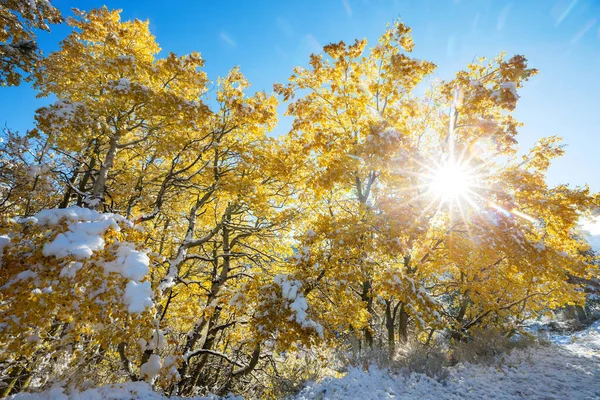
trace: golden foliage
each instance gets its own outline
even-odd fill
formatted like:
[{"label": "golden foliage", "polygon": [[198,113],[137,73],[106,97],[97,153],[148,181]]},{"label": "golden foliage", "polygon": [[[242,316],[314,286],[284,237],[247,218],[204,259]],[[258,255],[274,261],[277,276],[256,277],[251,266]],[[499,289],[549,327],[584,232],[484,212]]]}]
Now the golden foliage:
[{"label": "golden foliage", "polygon": [[[36,86],[42,96],[55,95],[59,100],[36,112],[37,129],[26,137],[40,145],[32,158],[17,135],[8,135],[2,167],[3,255],[0,294],[2,360],[13,370],[44,374],[35,364],[42,356],[67,357],[70,371],[84,364],[79,376],[101,371],[95,382],[145,378],[170,394],[189,395],[204,387],[225,392],[251,386],[253,374],[275,373],[279,354],[312,346],[338,346],[349,339],[372,346],[377,338],[392,347],[412,335],[428,340],[436,329],[458,337],[481,325],[507,323],[584,299],[573,279],[597,276],[583,240],[576,235],[578,219],[598,205],[599,199],[586,188],[550,187],[544,182],[551,160],[564,152],[557,137],[542,139],[527,155],[518,155],[518,123],[512,116],[521,86],[536,73],[522,56],[477,60],[448,82],[428,81],[436,65],[410,57],[414,45],[409,28],[400,22],[390,25],[371,50],[365,40],[327,44],[322,54],[311,56],[307,69],[297,67],[287,83],[274,85],[294,120],[290,133],[277,139],[266,136],[277,124],[277,97],[260,91],[249,96],[250,84],[237,67],[210,85],[200,54],[158,56],[160,49],[146,21],[121,21],[119,12],[101,8],[68,19],[73,31],[36,71]],[[116,218],[115,223],[93,236],[103,244],[81,259],[75,253],[59,256],[47,250],[59,237],[72,231],[74,222],[63,219],[51,224],[17,217],[84,210],[97,219]],[[122,303],[130,278],[106,268],[119,259],[122,246],[149,255],[148,273],[135,282],[151,284],[155,305],[133,314]],[[432,176],[453,163],[466,170],[470,181],[465,192],[450,198],[431,191]],[[157,376],[150,376],[149,361],[161,364]],[[256,395],[274,392],[256,383]]]},{"label": "golden foliage", "polygon": [[0,19],[2,23],[0,30],[0,86],[15,86],[20,84],[22,76],[20,72],[31,73],[39,56],[35,39],[34,29],[49,31],[48,24],[56,24],[62,22],[61,13],[47,1],[41,0],[26,1],[16,0],[6,0],[0,6]]}]

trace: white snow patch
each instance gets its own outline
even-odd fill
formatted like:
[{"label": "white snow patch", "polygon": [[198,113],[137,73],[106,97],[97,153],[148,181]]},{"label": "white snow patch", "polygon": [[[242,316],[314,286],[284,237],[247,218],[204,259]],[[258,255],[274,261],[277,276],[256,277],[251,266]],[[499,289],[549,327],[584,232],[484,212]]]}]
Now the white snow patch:
[{"label": "white snow patch", "polygon": [[80,262],[70,262],[67,266],[63,267],[59,275],[60,278],[67,277],[71,278],[76,276],[77,271],[78,271],[82,268],[83,264]]},{"label": "white snow patch", "polygon": [[8,236],[4,235],[0,235],[0,267],[2,267],[2,260],[4,249],[4,248],[8,246],[10,242],[10,238]]},{"label": "white snow patch", "polygon": [[147,343],[146,348],[147,349],[152,350],[156,349],[160,350],[165,348],[167,344],[167,343],[166,339],[164,335],[164,331],[160,330],[155,330],[153,334],[153,338]]},{"label": "white snow patch", "polygon": [[145,378],[148,383],[153,383],[159,374],[162,367],[162,361],[159,355],[153,354],[149,358],[147,362],[143,364],[140,368],[140,375]]},{"label": "white snow patch", "polygon": [[[126,383],[112,384],[82,391],[74,391],[69,394],[65,394],[65,389],[60,387],[55,387],[40,393],[21,393],[7,398],[13,400],[99,400],[103,399],[110,400],[129,400],[133,399],[156,400],[168,400],[177,398],[170,398],[160,393],[153,391],[151,385],[146,382],[124,382]],[[208,396],[190,397],[189,400],[216,400],[221,398],[213,395]],[[243,397],[229,395],[223,398],[230,400],[243,400]],[[167,365],[165,358],[165,365]]]},{"label": "white snow patch", "polygon": [[289,307],[293,314],[293,318],[297,323],[306,328],[311,328],[316,330],[319,336],[323,337],[323,327],[319,324],[309,318],[307,314],[308,304],[304,296],[301,291],[301,283],[297,281],[289,280],[288,276],[280,274],[274,277],[274,281],[281,289],[283,297],[289,301]]},{"label": "white snow patch", "polygon": [[105,273],[116,272],[120,274],[124,277],[132,280],[139,281],[143,279],[149,272],[149,257],[143,252],[136,250],[132,244],[126,243],[121,243],[117,251],[117,257],[114,261],[105,263],[104,266]]},{"label": "white snow patch", "polygon": [[141,313],[153,306],[153,292],[149,281],[141,282],[132,281],[128,282],[125,288],[123,299],[124,304],[127,305],[130,313]]}]

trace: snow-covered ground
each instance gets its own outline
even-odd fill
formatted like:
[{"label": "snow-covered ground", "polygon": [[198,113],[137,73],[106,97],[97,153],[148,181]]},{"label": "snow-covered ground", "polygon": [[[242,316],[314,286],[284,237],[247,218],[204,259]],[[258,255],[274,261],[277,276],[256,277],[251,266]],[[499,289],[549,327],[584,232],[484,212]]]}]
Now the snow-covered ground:
[{"label": "snow-covered ground", "polygon": [[550,335],[551,346],[512,352],[500,366],[460,365],[450,368],[450,374],[444,384],[421,374],[403,375],[394,375],[374,367],[367,372],[355,368],[341,379],[329,379],[309,385],[297,396],[295,400],[316,399],[452,399],[566,399],[576,400],[600,399],[600,320],[589,328],[574,335]]},{"label": "snow-covered ground", "polygon": [[[56,388],[40,393],[21,393],[7,398],[10,400],[107,400],[130,400],[134,399],[155,400],[164,400],[168,397],[153,391],[150,385],[145,382],[126,382],[128,383],[108,385],[66,395],[62,388]],[[185,400],[217,400],[221,398],[215,396],[207,397],[196,397],[192,399],[189,398]],[[244,400],[241,397],[229,396],[221,400]],[[169,400],[179,400],[180,398],[173,397]]]},{"label": "snow-covered ground", "polygon": [[[572,335],[549,335],[552,345],[511,352],[501,364],[491,366],[462,364],[450,368],[448,377],[443,384],[422,374],[396,375],[375,367],[366,372],[353,368],[343,379],[327,378],[320,382],[310,384],[296,396],[295,400],[320,399],[416,399],[420,400],[435,399],[563,399],[576,400],[600,399],[600,320],[587,329]],[[59,388],[39,394],[20,394],[12,398],[22,400],[62,400],[139,399],[162,400],[166,397],[152,391],[147,383],[138,382],[107,386],[67,395]]]}]

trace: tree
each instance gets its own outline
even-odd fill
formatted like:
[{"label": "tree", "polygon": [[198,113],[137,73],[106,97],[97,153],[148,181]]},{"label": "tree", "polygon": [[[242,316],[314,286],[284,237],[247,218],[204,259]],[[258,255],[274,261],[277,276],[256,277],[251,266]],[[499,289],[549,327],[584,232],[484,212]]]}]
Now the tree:
[{"label": "tree", "polygon": [[[255,313],[266,287],[273,289],[273,279],[289,251],[288,236],[293,210],[293,169],[286,163],[290,150],[283,151],[280,142],[265,135],[276,124],[276,98],[262,92],[246,95],[250,84],[236,67],[215,86],[215,107],[206,106],[207,76],[199,69],[204,63],[198,54],[157,59],[158,46],[144,21],[120,21],[120,13],[104,8],[83,13],[67,22],[75,28],[57,52],[50,54],[37,71],[37,86],[43,95],[55,94],[60,100],[37,111],[38,134],[58,157],[51,171],[55,183],[63,188],[56,205],[70,212],[74,205],[119,213],[132,219],[144,233],[136,236],[135,245],[150,249],[153,255],[149,276],[157,306],[153,318],[147,312],[143,327],[152,324],[154,332],[121,337],[121,342],[110,342],[96,368],[118,356],[122,376],[132,379],[146,379],[170,391],[188,394],[198,386],[220,386],[224,391],[242,379],[248,379],[264,353],[275,345],[258,345],[275,334],[262,328],[270,313],[277,311],[277,304],[265,306],[260,319]],[[225,363],[215,374],[214,362]]]},{"label": "tree", "polygon": [[24,1],[16,0],[3,0],[0,4],[0,20],[2,20],[2,27],[0,31],[0,86],[16,86],[21,82],[22,72],[28,74],[32,73],[39,58],[39,52],[35,39],[34,29],[49,31],[48,24],[57,24],[63,22],[60,12],[51,5],[49,1],[43,0]]},{"label": "tree", "polygon": [[[434,84],[423,99],[410,93],[434,65],[410,58],[401,52],[413,50],[408,28],[398,22],[381,37],[378,45],[365,54],[365,40],[347,47],[343,42],[324,46],[327,57],[312,55],[309,70],[297,68],[288,85],[276,85],[276,91],[289,101],[288,114],[296,117],[290,135],[303,150],[307,187],[299,191],[312,216],[298,227],[298,252],[290,267],[291,275],[302,284],[309,305],[331,338],[348,329],[372,347],[376,337],[386,337],[390,355],[394,352],[397,328],[399,339],[407,340],[410,320],[418,332],[446,328],[459,338],[472,327],[482,323],[501,323],[566,302],[580,302],[582,298],[576,286],[567,284],[568,274],[587,275],[595,270],[577,254],[586,244],[572,235],[577,219],[598,202],[587,188],[547,187],[543,181],[550,159],[563,153],[555,138],[544,139],[523,159],[516,154],[518,124],[510,115],[518,99],[517,88],[538,71],[528,68],[524,57],[518,55],[506,61],[502,55],[488,63],[483,59],[457,74],[455,80]],[[380,333],[376,326],[385,326],[385,333]]]},{"label": "tree", "polygon": [[36,85],[42,96],[55,95],[59,100],[36,111],[37,128],[23,137],[7,132],[0,146],[0,383],[3,396],[64,381],[69,387],[144,379],[169,395],[240,392],[263,398],[273,393],[268,378],[277,374],[285,356],[310,350],[327,359],[331,349],[359,343],[355,350],[385,346],[392,358],[398,345],[414,337],[427,343],[437,331],[456,340],[465,340],[477,327],[494,325],[510,330],[526,317],[584,300],[580,286],[598,272],[591,253],[575,231],[578,218],[598,206],[599,198],[586,188],[549,187],[544,180],[551,160],[564,152],[558,137],[544,138],[525,155],[517,153],[518,123],[512,116],[521,86],[536,73],[521,56],[477,60],[450,81],[425,81],[436,66],[409,56],[413,46],[409,28],[398,22],[388,28],[374,48],[367,49],[365,40],[327,45],[322,55],[311,55],[309,69],[297,68],[287,84],[275,84],[295,121],[289,134],[275,139],[266,134],[277,125],[277,97],[253,89],[238,67],[212,85],[203,71],[200,54],[159,56],[159,48],[145,21],[121,21],[120,12],[101,8],[68,19],[73,31],[36,70]]},{"label": "tree", "polygon": [[[79,182],[86,181],[82,188],[76,188],[75,181],[68,186],[75,193],[87,193],[86,204],[99,209],[106,208],[107,183],[111,178],[119,152],[133,153],[128,163],[140,162],[138,149],[152,147],[160,149],[182,140],[194,126],[201,126],[207,118],[207,107],[197,100],[206,90],[206,75],[198,69],[204,64],[198,53],[180,57],[171,53],[166,59],[155,60],[159,48],[148,28],[148,22],[138,21],[120,22],[119,12],[102,8],[86,13],[78,12],[79,19],[70,18],[67,23],[75,29],[62,43],[60,51],[51,54],[44,60],[36,74],[36,86],[42,95],[54,94],[61,100],[37,111],[38,127],[64,152],[69,153],[77,168],[72,173]],[[162,157],[160,152],[153,157]]]},{"label": "tree", "polygon": [[[1,344],[3,351],[0,359],[10,373],[2,392],[5,397],[15,389],[25,390],[34,376],[44,383],[57,371],[74,386],[80,385],[87,375],[82,371],[91,371],[107,352],[125,340],[135,341],[152,333],[152,320],[153,294],[148,276],[150,260],[138,244],[140,232],[133,229],[133,224],[114,214],[101,214],[91,210],[76,208],[45,210],[30,218],[10,222],[4,221],[0,242],[3,252],[1,260],[0,297]],[[61,360],[62,366],[48,363],[48,359]]]}]

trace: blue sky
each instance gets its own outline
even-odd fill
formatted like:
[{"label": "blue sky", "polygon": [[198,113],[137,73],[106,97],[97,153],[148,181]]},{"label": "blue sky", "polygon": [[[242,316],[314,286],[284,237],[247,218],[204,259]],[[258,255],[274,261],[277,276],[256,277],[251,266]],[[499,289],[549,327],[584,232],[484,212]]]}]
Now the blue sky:
[{"label": "blue sky", "polygon": [[[309,54],[320,50],[327,43],[366,37],[372,44],[384,30],[386,23],[400,18],[413,29],[415,57],[432,61],[438,65],[437,76],[445,80],[476,57],[492,57],[501,51],[525,55],[540,72],[523,88],[515,117],[526,125],[520,130],[520,145],[524,150],[541,137],[557,134],[565,139],[567,154],[552,166],[547,180],[551,184],[589,185],[593,190],[600,191],[600,0],[406,0],[388,1],[366,0],[239,0],[235,1],[81,0],[54,0],[53,4],[68,16],[72,7],[87,9],[103,6],[123,9],[122,19],[149,19],[151,29],[164,52],[187,53],[200,50],[206,61],[206,71],[212,80],[227,73],[231,67],[239,65],[256,90],[271,91],[273,82],[285,82],[294,66],[307,64]],[[0,123],[20,132],[32,128],[35,109],[48,103],[48,99],[35,99],[35,91],[25,84],[19,88],[0,88]],[[70,32],[66,26],[54,26],[51,34],[39,33],[39,44],[46,54],[58,48],[58,42]],[[289,121],[284,120],[273,134],[283,134],[289,127]]]}]

